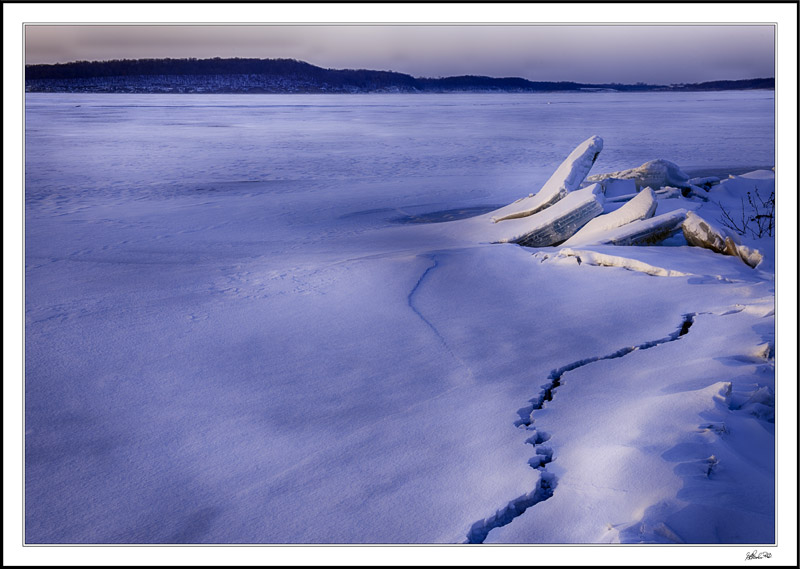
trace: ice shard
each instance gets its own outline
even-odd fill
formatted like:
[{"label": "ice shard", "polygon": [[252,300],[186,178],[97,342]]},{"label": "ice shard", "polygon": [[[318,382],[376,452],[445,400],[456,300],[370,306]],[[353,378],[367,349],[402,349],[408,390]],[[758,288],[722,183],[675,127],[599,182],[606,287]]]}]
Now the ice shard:
[{"label": "ice shard", "polygon": [[558,244],[569,238],[588,222],[603,211],[601,188],[597,183],[586,188],[572,192],[553,205],[535,214],[523,218],[511,219],[486,227],[487,233],[491,241],[500,243],[511,242],[532,247],[544,247]]},{"label": "ice shard", "polygon": [[594,218],[564,243],[565,247],[595,242],[602,239],[603,235],[617,228],[638,220],[651,218],[654,214],[657,206],[654,191],[650,188],[646,188],[623,206],[615,211]]},{"label": "ice shard", "polygon": [[681,226],[687,215],[687,209],[681,209],[650,218],[632,222],[605,233],[595,242],[599,244],[626,245],[650,245],[655,244],[673,235],[681,230]]},{"label": "ice shard", "polygon": [[603,146],[603,139],[597,136],[592,136],[576,147],[551,176],[537,193],[520,199],[495,211],[492,216],[492,221],[496,222],[530,216],[554,204],[565,197],[569,193],[579,188],[597,158]]}]

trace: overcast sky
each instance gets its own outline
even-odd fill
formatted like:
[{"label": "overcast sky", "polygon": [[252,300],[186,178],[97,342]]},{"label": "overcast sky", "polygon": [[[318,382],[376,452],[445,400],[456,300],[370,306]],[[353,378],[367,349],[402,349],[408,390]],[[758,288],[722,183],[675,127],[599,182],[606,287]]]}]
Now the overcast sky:
[{"label": "overcast sky", "polygon": [[146,58],[229,57],[294,58],[327,68],[394,70],[422,78],[470,74],[548,81],[647,83],[663,84],[774,76],[774,27],[769,25],[672,26],[612,25],[507,25],[430,25],[290,25],[270,26],[198,25],[26,26],[26,63],[61,63],[71,61]]}]

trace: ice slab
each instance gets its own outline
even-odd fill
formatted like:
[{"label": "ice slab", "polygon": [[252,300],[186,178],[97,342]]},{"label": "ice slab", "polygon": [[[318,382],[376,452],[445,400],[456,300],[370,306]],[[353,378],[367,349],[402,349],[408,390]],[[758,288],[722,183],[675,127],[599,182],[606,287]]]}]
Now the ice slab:
[{"label": "ice slab", "polygon": [[603,139],[597,136],[592,136],[576,147],[551,176],[541,189],[537,193],[518,200],[496,211],[492,217],[492,221],[497,222],[505,220],[529,216],[542,210],[561,200],[569,193],[577,189],[585,178],[603,147]]},{"label": "ice slab", "polygon": [[652,265],[632,258],[617,255],[613,255],[586,250],[578,250],[570,248],[564,248],[558,252],[558,257],[574,257],[578,259],[580,263],[585,263],[591,265],[610,267],[618,267],[655,276],[673,277],[692,276],[688,273]]},{"label": "ice slab", "polygon": [[660,188],[668,185],[680,187],[688,186],[689,176],[682,171],[679,166],[672,162],[660,159],[647,162],[636,168],[610,173],[594,175],[587,178],[588,182],[599,182],[610,178],[623,179],[634,179],[637,188],[643,188],[649,186],[655,188]]},{"label": "ice slab", "polygon": [[738,256],[748,265],[754,268],[760,263],[763,258],[759,251],[751,249],[741,244],[735,234],[719,227],[709,222],[693,212],[688,212],[681,227],[687,242],[691,245],[706,248],[721,254]]},{"label": "ice slab", "polygon": [[651,188],[647,188],[617,210],[607,214],[598,216],[590,221],[574,235],[565,242],[564,246],[571,246],[593,242],[602,239],[603,234],[634,221],[653,217],[657,206],[654,192]]},{"label": "ice slab", "polygon": [[686,209],[682,208],[648,219],[634,221],[606,233],[596,242],[603,244],[626,245],[651,245],[664,240],[679,231],[687,213]]},{"label": "ice slab", "polygon": [[601,189],[598,183],[583,189],[568,193],[566,197],[548,208],[533,215],[489,225],[485,230],[491,242],[500,243],[515,243],[532,247],[543,247],[558,244],[569,238],[588,222],[603,211]]}]

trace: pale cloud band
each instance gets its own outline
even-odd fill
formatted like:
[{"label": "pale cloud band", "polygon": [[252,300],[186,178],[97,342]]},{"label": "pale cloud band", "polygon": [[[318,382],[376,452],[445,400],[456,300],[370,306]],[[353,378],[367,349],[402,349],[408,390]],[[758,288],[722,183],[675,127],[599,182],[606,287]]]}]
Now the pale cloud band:
[{"label": "pale cloud band", "polygon": [[499,77],[513,76],[546,81],[678,83],[775,76],[775,27],[769,25],[325,25],[32,25],[26,26],[26,64],[95,60],[147,58],[198,58],[221,57],[292,58],[329,68],[359,68],[398,71],[420,77],[433,77],[472,74]]}]

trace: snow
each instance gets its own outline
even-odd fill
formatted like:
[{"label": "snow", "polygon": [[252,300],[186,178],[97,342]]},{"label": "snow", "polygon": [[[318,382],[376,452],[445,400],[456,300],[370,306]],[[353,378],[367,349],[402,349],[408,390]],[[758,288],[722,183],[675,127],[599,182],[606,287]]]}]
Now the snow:
[{"label": "snow", "polygon": [[595,240],[602,240],[602,234],[637,220],[647,219],[653,216],[657,207],[655,195],[651,188],[646,188],[623,206],[613,212],[594,218],[568,240],[563,245],[570,246]]},{"label": "snow", "polygon": [[[491,223],[492,212],[547,181],[573,149],[595,132],[603,136],[602,171],[616,171],[663,156],[697,177],[733,165],[740,172],[767,170],[774,164],[772,94],[742,93],[397,96],[27,95],[25,240],[25,537],[27,544],[280,543],[546,543],[773,543],[775,536],[775,408],[786,388],[775,382],[775,365],[785,354],[775,336],[775,244],[773,235],[740,235],[742,244],[765,254],[758,267],[688,244],[680,232],[657,247],[582,244],[579,248],[527,248],[508,242],[535,228],[552,228],[560,206],[601,203],[597,188],[575,189],[537,215]],[[737,216],[749,192],[772,192],[776,182],[763,173],[726,178],[708,190],[708,201],[682,195],[657,199],[656,217],[620,226],[681,219],[691,211],[717,224],[725,209]]]},{"label": "snow", "polygon": [[688,183],[689,176],[683,172],[677,164],[663,159],[658,159],[649,161],[638,167],[622,171],[591,176],[587,178],[587,182],[598,182],[607,179],[630,179],[634,180],[637,188],[651,187],[660,188],[669,185],[681,187]]},{"label": "snow", "polygon": [[[505,527],[489,534],[490,543],[514,542],[523,538],[539,543],[770,543],[773,539],[771,519],[774,514],[774,472],[764,465],[774,464],[774,428],[767,414],[739,408],[726,393],[738,384],[748,395],[753,389],[772,390],[773,369],[770,360],[746,360],[742,348],[760,342],[769,325],[764,321],[758,333],[752,330],[753,321],[739,313],[712,312],[698,316],[689,333],[681,339],[615,359],[599,361],[569,374],[547,410],[538,414],[535,427],[551,433],[556,458],[546,469],[558,477],[558,487],[553,497]],[[607,420],[609,407],[614,409],[616,420]],[[667,284],[678,279],[656,279]],[[559,406],[561,397],[570,402]],[[614,382],[597,380],[614,377]]]},{"label": "snow", "polygon": [[566,247],[559,251],[558,255],[561,257],[573,257],[577,258],[579,262],[593,265],[611,267],[621,267],[630,270],[636,271],[655,276],[677,277],[688,276],[691,274],[675,270],[658,267],[633,259],[616,255],[611,255],[585,250],[576,250]]},{"label": "snow", "polygon": [[757,170],[755,171],[749,172],[742,174],[738,176],[739,178],[757,180],[774,180],[774,171],[768,170]]},{"label": "snow", "polygon": [[687,213],[686,209],[678,209],[645,219],[640,219],[592,236],[592,240],[602,243],[610,243],[616,245],[653,245],[679,231]]}]

